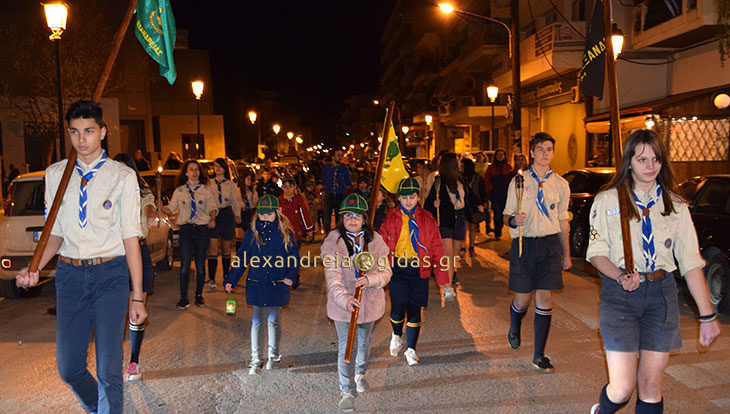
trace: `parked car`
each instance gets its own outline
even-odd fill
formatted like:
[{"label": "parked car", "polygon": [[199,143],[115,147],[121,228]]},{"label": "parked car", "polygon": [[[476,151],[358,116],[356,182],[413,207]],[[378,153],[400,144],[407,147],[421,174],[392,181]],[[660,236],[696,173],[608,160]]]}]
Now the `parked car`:
[{"label": "parked car", "polygon": [[680,184],[680,193],[690,201],[689,209],[696,229],[702,256],[707,262],[704,271],[709,288],[711,301],[717,312],[726,314],[730,314],[730,174],[722,174],[697,177],[691,178]]},{"label": "parked car", "polygon": [[[21,175],[10,184],[5,204],[5,215],[0,221],[0,296],[14,298],[20,296],[20,290],[15,284],[15,276],[19,270],[28,265],[33,255],[45,222],[44,218],[45,170]],[[161,219],[158,226],[150,228],[147,240],[153,261],[159,270],[165,271],[172,268],[174,251],[173,251],[171,222],[166,219]],[[41,278],[47,278],[55,275],[55,269],[56,257],[44,267],[41,273]]]},{"label": "parked car", "polygon": [[588,243],[589,229],[589,214],[594,199],[600,188],[609,181],[615,172],[615,168],[584,168],[586,169],[572,170],[563,175],[570,185],[571,193],[569,205],[569,211],[571,215],[569,241],[571,256],[584,258],[585,256]]}]

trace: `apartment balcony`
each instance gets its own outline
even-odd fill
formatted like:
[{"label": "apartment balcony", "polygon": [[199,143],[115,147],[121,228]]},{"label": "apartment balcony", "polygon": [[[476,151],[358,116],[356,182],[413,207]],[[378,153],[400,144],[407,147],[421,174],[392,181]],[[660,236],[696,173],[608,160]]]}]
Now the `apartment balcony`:
[{"label": "apartment balcony", "polygon": [[644,5],[635,8],[632,43],[634,49],[639,49],[647,47],[666,48],[682,48],[714,37],[717,33],[718,11],[719,0],[680,0],[676,3],[679,8],[668,8],[664,2],[657,3],[654,9]]},{"label": "apartment balcony", "polygon": [[[531,83],[555,76],[553,68],[561,73],[579,69],[581,65],[584,46],[585,22],[577,21],[571,23],[573,27],[564,22],[556,22],[549,25],[520,42],[520,61],[521,83]],[[504,69],[495,77],[495,81],[500,88],[510,88],[512,84],[512,74],[507,61],[503,65]],[[507,55],[501,56],[506,60]]]}]

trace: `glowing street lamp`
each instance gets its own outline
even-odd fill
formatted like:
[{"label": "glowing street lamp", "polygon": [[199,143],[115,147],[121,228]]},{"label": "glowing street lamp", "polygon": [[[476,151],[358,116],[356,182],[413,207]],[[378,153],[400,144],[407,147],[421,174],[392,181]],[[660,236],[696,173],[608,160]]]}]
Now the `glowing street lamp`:
[{"label": "glowing street lamp", "polygon": [[195,96],[196,100],[200,100],[202,96],[204,88],[204,82],[200,80],[196,80],[191,83],[193,92]]},{"label": "glowing street lamp", "polygon": [[255,124],[255,122],[257,118],[257,113],[254,111],[249,111],[248,115],[249,119],[252,124]]},{"label": "glowing street lamp", "polygon": [[274,133],[278,135],[278,132],[279,134],[281,128],[279,124],[274,124],[272,128],[274,132]]},{"label": "glowing street lamp", "polygon": [[507,30],[508,34],[508,47],[509,57],[512,58],[512,32],[510,28],[504,23],[499,20],[460,9],[455,8],[451,3],[447,2],[442,2],[437,5],[443,13],[448,15],[453,13],[466,15],[482,19],[491,22],[499,24]]},{"label": "glowing street lamp", "polygon": [[[61,35],[66,28],[68,9],[65,3],[59,2],[52,2],[43,4],[46,17],[47,25],[51,31],[50,40],[54,41],[56,50],[57,99],[58,121],[60,159],[65,157],[65,138],[63,120],[63,103],[60,46]],[[54,139],[53,158],[55,162],[55,141]]]},{"label": "glowing street lamp", "polygon": [[611,39],[613,48],[614,60],[616,60],[621,52],[624,41],[624,34],[619,28],[616,23],[613,23],[612,28],[612,35]]},{"label": "glowing street lamp", "polygon": [[289,140],[293,139],[294,135],[294,133],[292,132],[288,132],[287,135],[288,139],[291,139]]},{"label": "glowing street lamp", "polygon": [[303,142],[303,138],[302,140],[301,136],[297,136],[296,139],[296,143],[298,144],[302,144]]},{"label": "glowing street lamp", "polygon": [[406,134],[407,134],[410,129],[409,127],[404,125],[403,127],[402,125],[402,129],[401,127],[403,133]]},{"label": "glowing street lamp", "polygon": [[425,121],[428,126],[430,126],[432,123],[433,119],[432,115],[425,115]]}]

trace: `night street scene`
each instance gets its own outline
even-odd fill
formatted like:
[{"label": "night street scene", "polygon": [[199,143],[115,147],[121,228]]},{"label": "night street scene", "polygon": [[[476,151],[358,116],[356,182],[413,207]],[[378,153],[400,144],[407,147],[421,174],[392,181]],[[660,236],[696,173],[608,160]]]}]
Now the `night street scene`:
[{"label": "night street scene", "polygon": [[459,0],[281,1],[267,2],[167,0],[5,0],[0,11],[0,372],[0,413],[726,413],[730,412],[730,0]]}]

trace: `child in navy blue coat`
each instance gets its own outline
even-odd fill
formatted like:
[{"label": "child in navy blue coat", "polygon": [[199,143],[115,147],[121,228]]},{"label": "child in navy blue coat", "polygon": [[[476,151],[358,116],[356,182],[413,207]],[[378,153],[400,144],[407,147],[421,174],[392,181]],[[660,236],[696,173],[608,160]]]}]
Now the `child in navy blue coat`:
[{"label": "child in navy blue coat", "polygon": [[224,281],[226,291],[231,292],[247,269],[246,288],[246,302],[253,307],[251,334],[251,343],[252,353],[249,374],[254,375],[260,373],[263,366],[263,319],[268,320],[268,358],[266,369],[273,369],[281,359],[279,344],[281,335],[280,322],[280,314],[282,306],[286,305],[289,299],[290,291],[289,287],[298,280],[299,250],[288,220],[280,211],[277,199],[269,194],[258,200],[256,217],[252,220],[250,228],[245,234],[237,254],[240,265],[231,269]]}]

